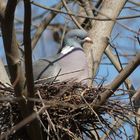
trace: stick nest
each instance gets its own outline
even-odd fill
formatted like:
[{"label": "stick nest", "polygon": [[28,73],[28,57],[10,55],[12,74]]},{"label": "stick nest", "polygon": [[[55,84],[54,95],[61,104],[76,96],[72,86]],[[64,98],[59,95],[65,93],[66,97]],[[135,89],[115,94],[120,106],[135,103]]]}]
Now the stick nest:
[{"label": "stick nest", "polygon": [[[87,86],[80,83],[72,82],[60,82],[62,83],[45,84],[41,84],[35,85],[35,98],[30,98],[27,100],[35,102],[35,109],[38,113],[43,107],[43,111],[37,115],[38,120],[40,121],[43,132],[43,138],[50,137],[50,139],[82,139],[87,138],[93,139],[96,137],[100,137],[99,132],[100,132],[108,138],[110,137],[108,132],[111,131],[112,135],[120,137],[115,131],[113,127],[112,120],[118,121],[121,120],[127,120],[128,123],[135,125],[128,117],[132,111],[131,106],[117,99],[115,95],[102,106],[100,106],[98,110],[94,111],[94,102],[98,97],[105,89],[101,87],[93,88],[88,88]],[[26,135],[24,130],[28,123],[23,127],[14,131],[7,131],[10,130],[18,123],[21,118],[20,109],[18,103],[21,99],[16,97],[12,88],[8,88],[1,84],[0,89],[0,94],[1,98],[0,103],[0,133],[7,135],[9,139],[27,139],[27,135]],[[121,95],[122,97],[127,96],[125,95]]]}]

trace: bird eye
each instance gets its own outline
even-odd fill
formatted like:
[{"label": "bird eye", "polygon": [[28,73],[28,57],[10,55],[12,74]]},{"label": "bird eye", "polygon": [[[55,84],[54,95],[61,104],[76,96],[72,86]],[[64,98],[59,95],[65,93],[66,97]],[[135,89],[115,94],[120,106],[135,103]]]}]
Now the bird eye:
[{"label": "bird eye", "polygon": [[75,39],[79,39],[79,37],[77,36],[75,36]]}]

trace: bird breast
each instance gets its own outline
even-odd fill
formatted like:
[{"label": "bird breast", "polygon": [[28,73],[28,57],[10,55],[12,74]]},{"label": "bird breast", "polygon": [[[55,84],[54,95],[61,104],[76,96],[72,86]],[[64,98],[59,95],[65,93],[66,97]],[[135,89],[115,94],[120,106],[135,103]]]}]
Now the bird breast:
[{"label": "bird breast", "polygon": [[88,78],[88,66],[86,57],[83,51],[79,50],[77,51],[73,51],[75,52],[69,53],[69,54],[64,57],[66,58],[60,59],[59,64],[61,68],[62,68],[60,72],[60,76],[57,78],[61,81],[67,80],[73,78],[71,79],[75,79],[78,83],[79,82],[83,80]]}]

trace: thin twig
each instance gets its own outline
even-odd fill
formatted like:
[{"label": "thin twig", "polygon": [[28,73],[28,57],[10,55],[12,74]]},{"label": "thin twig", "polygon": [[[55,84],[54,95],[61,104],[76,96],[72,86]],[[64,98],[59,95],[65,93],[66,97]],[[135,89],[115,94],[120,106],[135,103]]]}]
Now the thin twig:
[{"label": "thin twig", "polygon": [[[46,108],[45,111],[45,112],[47,116],[47,119],[53,130],[58,140],[60,140],[60,139],[56,131],[54,123],[53,123],[47,110]],[[37,91],[37,95],[38,95],[41,101],[42,105],[42,107],[45,107],[45,105],[43,101],[39,91]]]},{"label": "thin twig", "polygon": [[[74,16],[70,15],[71,18],[75,24],[78,28],[83,29],[79,23]],[[70,9],[68,7],[65,0],[61,0],[64,6],[68,13],[72,13]]]}]

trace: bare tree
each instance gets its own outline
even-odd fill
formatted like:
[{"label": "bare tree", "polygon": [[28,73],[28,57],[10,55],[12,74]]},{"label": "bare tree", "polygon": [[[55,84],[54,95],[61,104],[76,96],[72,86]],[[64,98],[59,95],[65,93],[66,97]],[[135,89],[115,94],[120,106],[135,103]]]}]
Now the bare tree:
[{"label": "bare tree", "polygon": [[[2,0],[0,3],[0,17],[2,37],[9,71],[14,95],[19,100],[20,110],[22,117],[9,131],[5,130],[1,136],[1,139],[13,134],[16,129],[16,131],[27,125],[26,130],[30,139],[42,139],[46,138],[55,139],[84,139],[83,132],[88,138],[95,139],[115,138],[120,137],[118,131],[122,132],[122,138],[130,136],[127,130],[128,125],[135,129],[133,138],[139,139],[140,135],[139,108],[139,81],[136,81],[139,74],[134,72],[140,63],[140,55],[138,46],[140,45],[140,41],[139,36],[140,32],[138,23],[139,13],[138,15],[140,3],[130,0],[86,0],[88,1],[80,0],[73,1],[63,0],[59,2],[38,2],[26,0],[22,1],[13,0],[13,1],[8,0],[6,3]],[[87,57],[89,69],[89,77],[88,86],[80,88],[82,89],[80,96],[75,97],[74,95],[68,96],[69,101],[63,98],[63,102],[59,102],[58,98],[61,98],[64,93],[69,93],[69,89],[73,89],[73,84],[68,83],[66,88],[62,83],[53,85],[54,93],[58,86],[60,95],[53,96],[54,100],[51,99],[49,95],[45,96],[41,95],[41,91],[45,91],[42,94],[49,91],[50,85],[43,89],[41,88],[45,85],[41,85],[38,89],[38,85],[34,85],[32,65],[32,58],[33,56],[42,57],[43,52],[47,53],[51,56],[51,50],[60,50],[64,36],[65,31],[74,28],[78,28],[86,30],[93,42],[93,44],[85,44],[84,49]],[[67,113],[63,117],[72,125],[70,128],[62,124],[61,115],[58,115],[61,111]],[[9,79],[5,76],[0,78],[1,82],[5,84],[5,80],[10,85]],[[93,99],[86,96],[85,93],[89,94],[89,92],[94,91],[94,95],[97,92]],[[6,75],[4,70],[2,65],[0,65],[0,75]],[[95,120],[89,122],[84,120],[91,115]],[[86,118],[77,115],[82,112],[85,117],[84,110],[86,108]],[[37,52],[40,49],[44,50],[40,54],[36,53],[32,55],[32,51]],[[21,61],[22,57],[25,61],[25,70]],[[48,48],[54,43],[55,42],[57,47],[53,48]],[[24,16],[18,13],[23,9],[24,11]],[[125,102],[117,98],[127,98]],[[91,124],[97,121],[100,126],[97,124],[92,126]],[[134,80],[131,80],[130,75],[137,75],[137,77],[132,76]],[[20,56],[20,50],[23,50],[23,56]],[[75,105],[74,107],[72,103],[74,97]],[[83,122],[85,122],[86,127],[82,126]],[[102,73],[107,72],[107,77]],[[110,116],[109,117],[105,117],[104,113]],[[44,120],[44,113],[46,116],[46,120]],[[61,138],[61,132],[63,132],[63,137]],[[80,100],[80,104],[75,104]],[[75,114],[70,115],[73,111]],[[17,14],[15,11],[17,6]],[[83,121],[80,126],[81,119]],[[105,125],[107,129],[103,129]],[[65,88],[62,91],[61,87]],[[67,111],[71,108],[70,112]],[[72,120],[75,124],[71,123]],[[76,118],[73,116],[79,116]],[[79,121],[74,121],[76,119]],[[77,131],[74,127],[78,129]],[[124,131],[121,130],[122,127]]]}]

